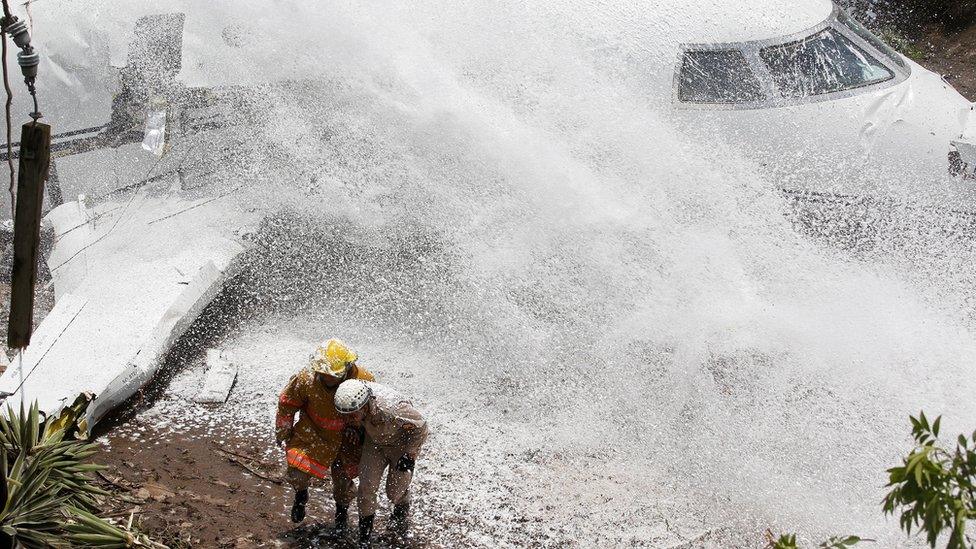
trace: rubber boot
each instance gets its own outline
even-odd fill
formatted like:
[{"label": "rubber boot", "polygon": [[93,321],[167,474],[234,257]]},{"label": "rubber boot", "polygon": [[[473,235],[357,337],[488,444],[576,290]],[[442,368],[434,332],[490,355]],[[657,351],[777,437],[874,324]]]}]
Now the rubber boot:
[{"label": "rubber boot", "polygon": [[359,518],[359,543],[360,547],[368,547],[370,543],[370,539],[373,527],[373,524],[375,515],[370,515],[368,516],[363,516]]},{"label": "rubber boot", "polygon": [[390,520],[390,529],[397,535],[402,536],[406,533],[407,527],[407,522],[410,506],[409,502],[403,502],[394,506]]},{"label": "rubber boot", "polygon": [[299,523],[304,520],[306,513],[306,507],[309,497],[308,490],[296,491],[294,501],[291,512],[291,519],[293,523]]},{"label": "rubber boot", "polygon": [[348,522],[348,511],[349,507],[348,505],[344,506],[336,505],[334,525],[333,528],[333,534],[336,538],[340,538],[344,537],[347,530]]}]

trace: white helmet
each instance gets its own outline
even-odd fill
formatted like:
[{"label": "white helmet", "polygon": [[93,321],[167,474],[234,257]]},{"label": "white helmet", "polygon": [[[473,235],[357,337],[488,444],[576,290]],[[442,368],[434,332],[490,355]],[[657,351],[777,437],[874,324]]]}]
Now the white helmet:
[{"label": "white helmet", "polygon": [[358,379],[353,379],[342,382],[337,388],[334,399],[336,409],[341,413],[352,413],[357,411],[363,407],[372,395],[372,391],[366,383]]}]

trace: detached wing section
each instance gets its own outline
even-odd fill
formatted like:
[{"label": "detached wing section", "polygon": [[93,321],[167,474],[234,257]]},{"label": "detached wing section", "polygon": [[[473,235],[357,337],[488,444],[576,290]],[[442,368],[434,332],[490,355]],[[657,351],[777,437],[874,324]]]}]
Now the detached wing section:
[{"label": "detached wing section", "polygon": [[90,209],[77,202],[68,203],[50,213],[57,241],[49,263],[58,296],[57,303],[38,329],[35,341],[25,353],[22,370],[16,360],[0,377],[0,390],[11,404],[38,402],[42,411],[53,415],[82,395],[94,396],[82,428],[90,428],[118,405],[133,395],[156,374],[173,344],[184,334],[229,278],[238,272],[244,247],[229,227],[241,227],[242,219],[224,200],[203,199],[191,202],[139,195],[128,203],[105,203]]}]

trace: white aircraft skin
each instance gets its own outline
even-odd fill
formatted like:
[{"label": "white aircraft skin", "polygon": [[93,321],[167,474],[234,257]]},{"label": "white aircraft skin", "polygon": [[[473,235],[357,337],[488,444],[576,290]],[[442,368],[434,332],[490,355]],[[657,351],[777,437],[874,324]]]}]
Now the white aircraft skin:
[{"label": "white aircraft skin", "polygon": [[[842,22],[843,15],[829,0],[711,0],[679,3],[659,1],[606,5],[605,13],[631,26],[620,31],[631,48],[623,57],[639,54],[639,88],[682,128],[705,143],[715,138],[726,141],[766,168],[771,184],[788,191],[865,196],[976,212],[976,181],[949,174],[952,141],[976,141],[976,117],[972,105],[937,75],[878,46]],[[184,87],[244,86],[290,78],[284,71],[245,71],[263,51],[264,44],[240,48],[224,35],[229,27],[260,14],[267,4],[249,6],[222,0],[210,2],[112,2],[40,4],[33,9],[35,28],[63,30],[37,33],[35,40],[42,56],[39,84],[41,107],[58,132],[99,127],[110,120],[116,83],[111,67],[125,67],[133,27],[140,16],[164,13],[186,13],[181,68],[175,80]],[[764,67],[763,49],[803,40],[824,31],[839,34],[862,55],[874,60],[874,71],[891,77],[874,83],[812,97],[784,99],[769,66]],[[737,103],[683,100],[681,75],[687,51],[737,50],[755,76],[762,99]],[[179,310],[180,322],[150,324],[129,339],[171,342],[199,310],[201,304],[181,294],[163,295],[156,287],[185,284],[184,275],[168,268],[169,278],[161,281],[150,275],[75,281],[80,303],[123,290],[153,295],[152,313],[167,321]],[[80,195],[109,196],[107,184],[122,188],[132,183],[132,174],[146,173],[137,164],[154,161],[154,157],[131,142],[124,148],[89,151],[60,161],[66,203]],[[104,363],[97,387],[81,382],[53,395],[57,385],[39,377],[56,376],[56,364],[28,375],[33,399],[43,396],[52,412],[60,402],[72,402],[79,391],[95,392],[102,402],[116,402],[135,390],[129,379],[149,380],[167,349],[151,347],[153,362],[138,367],[138,376],[126,378],[130,352],[145,355],[140,349],[126,349],[120,361]],[[188,242],[182,253],[194,256],[188,277],[200,271],[200,295],[206,295],[228,274],[207,264],[233,263],[198,252],[213,247],[211,241]],[[105,265],[132,256],[102,246],[91,250]],[[187,227],[154,223],[155,230],[171,230],[163,239],[180,240]],[[23,385],[10,369],[0,389],[12,395]],[[177,211],[182,199],[177,191],[152,208]],[[108,411],[96,404],[97,414],[90,413],[90,425]],[[19,99],[14,111],[27,113],[27,104]],[[59,356],[78,356],[70,349],[58,349]],[[177,262],[179,253],[156,259]],[[538,10],[560,10],[559,6],[544,4]],[[67,289],[55,281],[59,297]],[[105,154],[122,163],[112,167]],[[227,220],[225,228],[245,221]],[[86,309],[92,314],[99,312],[93,304]],[[830,58],[817,59],[830,68]],[[83,333],[75,341],[87,344]],[[133,213],[127,222],[142,219]],[[741,73],[731,83],[742,83]]]},{"label": "white aircraft skin", "polygon": [[[807,1],[733,2],[741,15],[727,17],[725,25],[689,24],[675,55],[675,77],[670,84],[675,116],[681,126],[702,139],[712,136],[722,138],[764,166],[775,184],[787,190],[876,198],[900,203],[969,211],[976,211],[976,180],[950,175],[949,156],[954,141],[973,142],[976,137],[976,113],[973,105],[938,75],[891,51],[881,51],[842,22],[846,15],[828,0]],[[881,62],[893,77],[886,81],[832,93],[785,100],[760,55],[760,49],[805,40],[827,29],[837,31],[874,59]],[[683,51],[715,50],[742,50],[768,99],[749,103],[686,102],[679,95]],[[748,13],[767,15],[756,19],[743,17]],[[968,158],[971,173],[976,158]],[[828,66],[834,60],[820,59]],[[704,20],[723,20],[720,16]]]},{"label": "white aircraft skin", "polygon": [[[637,6],[597,1],[610,18],[631,22],[629,43],[643,41],[647,53],[641,82],[652,102],[661,103],[694,138],[724,140],[766,168],[772,183],[786,190],[877,197],[976,212],[976,181],[949,175],[949,155],[954,141],[976,142],[976,112],[971,104],[938,75],[899,55],[880,51],[839,21],[844,14],[829,0],[708,0],[697,2],[645,2]],[[290,75],[240,69],[251,66],[258,48],[229,48],[218,31],[243,22],[266,8],[243,3],[147,2],[119,1],[87,4],[83,9],[68,3],[50,11],[36,6],[34,16],[37,28],[66,28],[64,33],[37,33],[42,60],[39,88],[45,113],[57,124],[56,132],[96,126],[108,120],[115,83],[110,66],[123,67],[134,21],[145,14],[186,13],[182,69],[176,79],[185,86],[249,85]],[[884,65],[893,77],[879,83],[793,100],[781,98],[770,72],[759,57],[759,49],[806,39],[828,28],[838,31],[870,57]],[[685,50],[742,50],[768,99],[749,103],[689,102],[680,99],[680,76]],[[830,56],[819,60],[830,66]],[[560,7],[539,7],[559,11]]]}]

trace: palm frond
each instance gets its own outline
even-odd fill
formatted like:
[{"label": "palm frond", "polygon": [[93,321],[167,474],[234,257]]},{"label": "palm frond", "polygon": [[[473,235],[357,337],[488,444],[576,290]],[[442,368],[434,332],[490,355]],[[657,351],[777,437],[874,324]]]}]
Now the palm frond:
[{"label": "palm frond", "polygon": [[27,409],[21,404],[19,414],[8,403],[6,416],[0,414],[0,534],[9,538],[18,546],[26,548],[97,547],[143,547],[153,549],[166,548],[128,527],[122,528],[96,516],[100,498],[109,494],[94,484],[90,474],[104,467],[83,462],[96,452],[96,445],[64,438],[74,430],[77,418],[82,416],[87,400],[80,398],[74,405],[52,422],[43,417],[36,402]]}]

